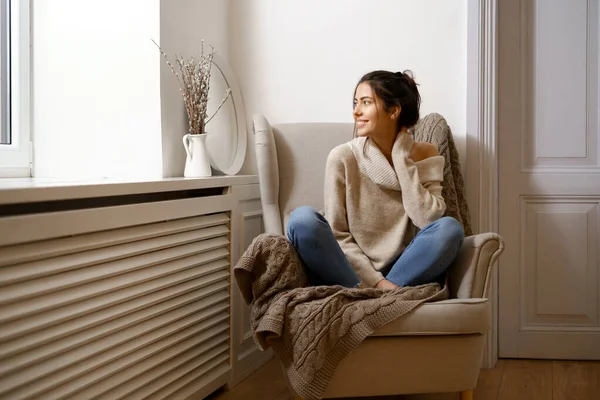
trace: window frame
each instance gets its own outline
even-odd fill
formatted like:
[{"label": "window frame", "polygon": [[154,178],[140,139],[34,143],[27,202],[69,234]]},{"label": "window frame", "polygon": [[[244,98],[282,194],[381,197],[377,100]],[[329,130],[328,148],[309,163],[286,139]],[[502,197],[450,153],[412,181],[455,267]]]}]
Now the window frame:
[{"label": "window frame", "polygon": [[31,0],[8,0],[10,4],[10,100],[10,113],[11,145],[0,145],[0,178],[13,177],[32,177],[32,163],[31,106],[31,13]]},{"label": "window frame", "polygon": [[[10,129],[10,64],[10,47],[9,43],[10,39],[10,18],[6,16],[10,14],[10,0],[0,0],[0,73],[1,71],[0,81],[0,144],[7,145],[6,140],[11,138]],[[6,25],[1,24],[6,23]]]}]

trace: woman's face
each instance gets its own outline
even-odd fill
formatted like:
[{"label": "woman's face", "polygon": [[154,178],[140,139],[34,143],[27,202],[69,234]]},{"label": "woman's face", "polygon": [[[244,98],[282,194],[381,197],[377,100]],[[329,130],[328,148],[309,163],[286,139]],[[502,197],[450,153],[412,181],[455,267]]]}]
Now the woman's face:
[{"label": "woman's face", "polygon": [[367,137],[377,138],[383,135],[387,135],[390,131],[395,137],[396,131],[396,125],[397,117],[395,108],[386,113],[383,102],[374,92],[371,87],[367,82],[360,83],[355,92],[353,116],[356,124],[357,135]]}]

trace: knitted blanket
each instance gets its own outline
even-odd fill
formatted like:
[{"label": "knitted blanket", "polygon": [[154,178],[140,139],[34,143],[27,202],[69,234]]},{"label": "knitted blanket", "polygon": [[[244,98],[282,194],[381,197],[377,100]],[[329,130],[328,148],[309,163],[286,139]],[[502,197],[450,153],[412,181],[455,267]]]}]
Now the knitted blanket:
[{"label": "knitted blanket", "polygon": [[377,329],[411,311],[424,302],[448,299],[448,289],[437,284],[429,284],[386,291],[379,289],[350,289],[339,286],[308,287],[304,269],[291,243],[283,235],[261,234],[253,240],[234,268],[234,276],[245,302],[252,305],[251,316],[251,325],[256,342],[263,351],[271,347],[281,363],[292,390],[307,400],[321,398],[340,361],[363,340]]},{"label": "knitted blanket", "polygon": [[444,172],[444,179],[442,183],[442,195],[445,201],[447,207],[445,215],[453,217],[462,223],[466,237],[473,234],[470,222],[470,214],[468,205],[465,196],[464,182],[458,153],[455,144],[451,130],[446,121],[440,114],[435,113],[431,113],[422,118],[414,128],[414,137],[415,141],[428,142],[436,145],[440,154],[444,157],[445,161]]}]

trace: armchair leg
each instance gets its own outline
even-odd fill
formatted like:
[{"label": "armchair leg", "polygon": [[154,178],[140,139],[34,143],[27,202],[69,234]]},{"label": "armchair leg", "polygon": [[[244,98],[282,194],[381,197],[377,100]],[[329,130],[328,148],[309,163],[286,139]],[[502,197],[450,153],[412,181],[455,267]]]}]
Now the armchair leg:
[{"label": "armchair leg", "polygon": [[468,391],[464,391],[460,392],[460,400],[473,400],[473,390],[466,390]]}]

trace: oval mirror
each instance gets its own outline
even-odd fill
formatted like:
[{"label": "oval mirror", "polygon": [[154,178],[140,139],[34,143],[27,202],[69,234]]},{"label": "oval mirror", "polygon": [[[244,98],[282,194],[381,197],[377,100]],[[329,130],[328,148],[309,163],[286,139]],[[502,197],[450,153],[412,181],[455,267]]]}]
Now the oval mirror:
[{"label": "oval mirror", "polygon": [[245,111],[240,90],[233,72],[223,58],[215,53],[213,60],[210,83],[209,98],[207,105],[207,117],[212,116],[218,108],[226,93],[227,88],[231,88],[231,94],[211,120],[206,125],[207,138],[206,142],[211,166],[216,170],[227,175],[235,175],[240,171],[245,158],[247,142],[247,133]]}]

